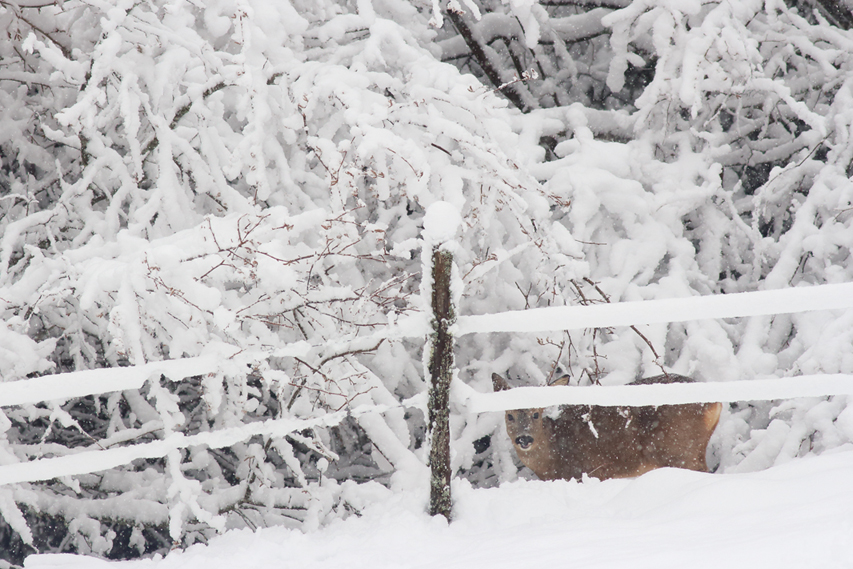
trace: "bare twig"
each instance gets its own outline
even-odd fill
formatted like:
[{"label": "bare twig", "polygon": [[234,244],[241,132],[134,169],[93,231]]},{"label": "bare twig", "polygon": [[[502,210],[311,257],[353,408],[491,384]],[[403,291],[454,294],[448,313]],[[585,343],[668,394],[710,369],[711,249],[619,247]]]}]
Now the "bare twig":
[{"label": "bare twig", "polygon": [[[642,333],[638,329],[635,325],[630,325],[629,328],[635,332],[646,344],[650,349],[654,357],[655,364],[660,368],[664,376],[668,377],[669,375],[664,367],[660,362],[660,356],[649,339]],[[587,277],[584,277],[584,281],[594,287],[596,291],[600,294],[606,303],[610,303],[611,302],[610,298],[597,284]],[[575,287],[579,290],[579,287]]]}]

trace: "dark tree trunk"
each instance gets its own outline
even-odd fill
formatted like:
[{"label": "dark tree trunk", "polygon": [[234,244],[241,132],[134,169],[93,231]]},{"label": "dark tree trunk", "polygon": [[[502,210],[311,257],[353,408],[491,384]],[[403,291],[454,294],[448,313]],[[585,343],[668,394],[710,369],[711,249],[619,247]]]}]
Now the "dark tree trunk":
[{"label": "dark tree trunk", "polygon": [[523,86],[519,82],[506,79],[499,67],[499,63],[492,60],[487,52],[490,48],[484,44],[483,38],[477,33],[475,28],[469,25],[463,14],[453,10],[447,10],[447,15],[459,34],[463,37],[473,57],[495,89],[499,89],[515,107],[525,113],[532,111],[531,105],[526,102],[522,92]]}]

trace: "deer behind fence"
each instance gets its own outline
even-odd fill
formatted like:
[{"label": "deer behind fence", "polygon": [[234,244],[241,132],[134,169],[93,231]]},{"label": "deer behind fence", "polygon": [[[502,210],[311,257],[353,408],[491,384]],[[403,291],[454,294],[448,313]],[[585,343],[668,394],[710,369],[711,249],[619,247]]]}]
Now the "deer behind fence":
[{"label": "deer behind fence", "polygon": [[[512,410],[505,413],[507,432],[521,461],[543,480],[581,478],[583,474],[600,479],[634,477],[660,467],[675,467],[707,472],[706,451],[709,440],[719,420],[722,407],[721,403],[689,404],[631,407],[620,407],[579,405],[560,406],[558,416],[548,416],[542,408]],[[633,384],[692,382],[690,378],[672,374],[636,380]],[[494,373],[492,378],[495,391],[510,389],[504,378]],[[566,385],[569,377],[565,376],[551,385]]]}]

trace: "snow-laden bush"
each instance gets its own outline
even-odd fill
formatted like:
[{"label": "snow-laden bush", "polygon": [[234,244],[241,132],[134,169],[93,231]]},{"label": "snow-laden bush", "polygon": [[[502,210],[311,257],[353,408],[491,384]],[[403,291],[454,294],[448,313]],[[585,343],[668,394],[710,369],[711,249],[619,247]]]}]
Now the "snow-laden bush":
[{"label": "snow-laden bush", "polygon": [[[420,296],[424,210],[437,201],[449,202],[464,217],[455,259],[463,291],[458,313],[473,314],[554,305],[712,294],[853,280],[850,254],[853,237],[850,33],[778,3],[610,2],[569,8],[521,2],[415,4],[400,0],[335,1],[70,2],[0,5],[2,70],[0,74],[0,228],[0,371],[5,382],[40,374],[125,366],[193,356],[213,357],[217,370],[180,381],[154,377],[140,390],[2,409],[0,466],[272,422],[268,432],[217,448],[194,444],[110,470],[0,487],[0,538],[11,559],[32,551],[75,551],[113,557],[134,556],[204,539],[223,528],[285,523],[310,528],[359,510],[382,483],[398,491],[426,492],[423,341],[398,334],[425,329],[427,304]],[[665,369],[711,381],[853,370],[850,314],[810,313],[735,321],[701,321],[579,334],[484,334],[461,337],[457,350],[458,379],[487,392],[494,370],[526,383],[543,384],[561,369],[578,382],[621,383]],[[725,414],[712,449],[721,470],[752,469],[853,441],[853,420],[844,398],[738,405]],[[466,415],[458,407],[452,418],[454,471],[482,486],[513,478],[518,472],[498,414]],[[517,96],[481,84],[440,58],[467,69],[478,40],[495,49],[482,51]],[[648,87],[641,70],[656,68]]]},{"label": "snow-laden bush", "polygon": [[[553,202],[520,164],[527,159],[504,103],[475,80],[438,61],[424,46],[431,36],[425,17],[402,1],[351,12],[337,5],[260,3],[64,4],[2,14],[26,31],[12,42],[15,63],[58,85],[48,112],[26,116],[18,135],[56,152],[52,161],[9,143],[7,154],[32,163],[32,181],[16,180],[3,221],[0,294],[11,352],[4,360],[4,380],[13,381],[29,374],[113,367],[202,355],[218,358],[218,371],[175,383],[163,377],[136,391],[5,409],[3,448],[5,464],[170,438],[272,419],[311,419],[337,410],[381,405],[385,411],[341,416],[326,427],[283,429],[223,448],[191,447],[136,461],[114,471],[12,486],[1,512],[24,543],[39,549],[125,556],[191,543],[226,527],[296,522],[311,527],[352,510],[354,488],[338,482],[379,480],[409,491],[423,482],[423,398],[422,342],[395,340],[393,324],[413,316],[426,320],[419,292],[422,217],[425,208],[439,199],[453,204],[466,218],[458,263],[469,290],[489,310],[524,306],[515,287],[560,302],[581,252],[568,236],[558,242],[547,235]],[[34,95],[17,85],[2,93],[24,109]]]}]

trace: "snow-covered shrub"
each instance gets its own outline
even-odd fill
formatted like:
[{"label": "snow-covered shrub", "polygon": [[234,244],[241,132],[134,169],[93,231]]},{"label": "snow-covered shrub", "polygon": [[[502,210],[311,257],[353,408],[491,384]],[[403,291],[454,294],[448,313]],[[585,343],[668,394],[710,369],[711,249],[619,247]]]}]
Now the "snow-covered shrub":
[{"label": "snow-covered shrub", "polygon": [[[506,104],[472,78],[437,60],[428,49],[427,17],[404,2],[364,3],[351,12],[344,4],[227,2],[104,4],[70,2],[33,9],[4,9],[3,17],[24,31],[6,44],[19,68],[33,69],[57,89],[46,102],[19,85],[4,83],[10,120],[21,114],[20,137],[39,142],[41,155],[17,149],[18,161],[31,160],[32,179],[13,180],[0,243],[0,293],[9,355],[4,357],[4,381],[14,381],[30,374],[116,367],[193,356],[215,357],[217,370],[180,381],[154,377],[141,389],[4,410],[3,464],[152,442],[274,420],[294,420],[225,447],[181,446],[106,472],[12,485],[1,514],[25,544],[43,551],[68,550],[107,556],[132,556],[203,539],[224,528],[291,522],[310,528],[351,511],[356,491],[347,481],[380,481],[408,491],[421,485],[424,470],[422,342],[396,339],[393,326],[408,319],[427,321],[419,291],[422,218],[426,207],[439,199],[454,204],[466,221],[457,262],[471,301],[466,311],[524,307],[524,294],[561,303],[581,250],[566,234],[556,241],[547,234],[554,202],[522,166],[528,148],[511,129]],[[378,412],[338,412],[382,405]],[[495,420],[485,417],[485,434],[494,430]]]}]

